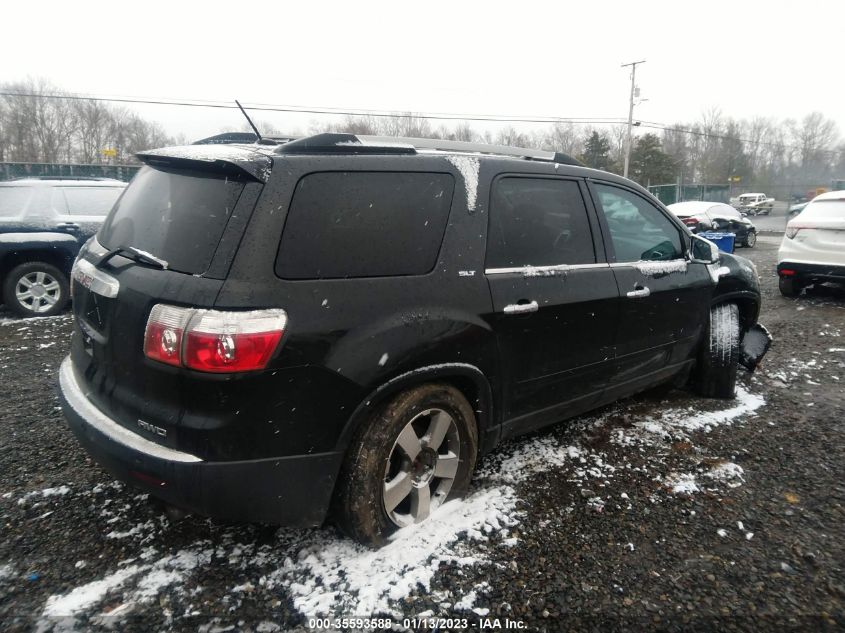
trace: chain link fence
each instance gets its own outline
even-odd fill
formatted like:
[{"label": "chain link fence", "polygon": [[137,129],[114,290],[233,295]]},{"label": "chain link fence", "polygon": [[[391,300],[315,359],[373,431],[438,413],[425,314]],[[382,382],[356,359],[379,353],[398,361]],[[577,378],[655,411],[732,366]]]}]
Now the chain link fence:
[{"label": "chain link fence", "polygon": [[670,184],[649,186],[648,190],[663,203],[667,205],[690,200],[729,203],[730,195],[730,186],[726,184],[690,184],[686,185]]},{"label": "chain link fence", "polygon": [[141,167],[137,165],[111,165],[77,164],[30,163],[0,162],[0,181],[36,177],[47,178],[51,177],[74,178],[111,178],[128,182]]}]

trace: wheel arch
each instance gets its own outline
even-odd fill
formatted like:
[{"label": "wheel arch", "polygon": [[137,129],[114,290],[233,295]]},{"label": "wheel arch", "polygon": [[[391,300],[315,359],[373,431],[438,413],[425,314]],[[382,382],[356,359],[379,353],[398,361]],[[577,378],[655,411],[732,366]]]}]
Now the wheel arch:
[{"label": "wheel arch", "polygon": [[754,293],[738,291],[722,294],[714,297],[711,304],[711,308],[721,304],[729,303],[733,303],[737,304],[739,311],[740,327],[743,332],[747,330],[756,322],[760,311],[760,300]]},{"label": "wheel arch", "polygon": [[54,266],[64,273],[68,275],[76,253],[69,250],[58,248],[36,247],[22,249],[18,248],[0,256],[0,279],[4,279],[12,269],[21,264],[31,262],[43,262]]},{"label": "wheel arch", "polygon": [[488,379],[478,367],[465,363],[443,363],[419,368],[394,377],[370,392],[355,409],[345,425],[337,443],[337,450],[345,452],[349,445],[355,432],[375,410],[400,392],[426,383],[437,382],[449,384],[459,390],[473,409],[479,437],[479,453],[484,453],[496,445],[499,427],[495,422],[493,393]]}]

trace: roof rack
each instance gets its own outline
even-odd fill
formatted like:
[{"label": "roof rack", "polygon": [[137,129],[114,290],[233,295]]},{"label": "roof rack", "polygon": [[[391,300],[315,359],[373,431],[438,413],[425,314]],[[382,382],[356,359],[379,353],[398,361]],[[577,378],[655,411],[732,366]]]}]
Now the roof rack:
[{"label": "roof rack", "polygon": [[469,153],[511,157],[581,166],[580,162],[566,154],[545,150],[437,139],[372,136],[340,133],[324,133],[287,142],[274,150],[279,154],[418,154],[418,150],[457,153]]}]

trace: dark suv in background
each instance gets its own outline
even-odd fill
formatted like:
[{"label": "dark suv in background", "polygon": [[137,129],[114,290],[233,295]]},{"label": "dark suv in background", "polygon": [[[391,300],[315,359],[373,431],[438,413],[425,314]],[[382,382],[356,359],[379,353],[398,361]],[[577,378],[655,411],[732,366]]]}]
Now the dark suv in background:
[{"label": "dark suv in background", "polygon": [[126,186],[122,181],[96,178],[82,179],[30,178],[0,182],[0,283],[2,287],[2,300],[7,309],[21,316],[48,316],[56,314],[64,308],[69,297],[68,279],[72,264],[82,244],[97,232],[109,211]]},{"label": "dark suv in background", "polygon": [[439,504],[466,491],[478,456],[505,440],[667,381],[685,383],[690,375],[701,394],[733,398],[738,363],[753,367],[769,343],[757,322],[761,301],[756,273],[748,260],[723,253],[696,236],[641,187],[615,175],[585,168],[563,155],[533,150],[413,139],[320,135],[275,146],[242,145],[169,148],[139,154],[145,164],[96,236],[82,251],[73,272],[75,324],[71,354],[59,370],[63,408],[72,430],[107,470],[176,506],[217,517],[305,526],[321,524],[329,515],[356,539],[377,544],[398,527],[424,520]]}]

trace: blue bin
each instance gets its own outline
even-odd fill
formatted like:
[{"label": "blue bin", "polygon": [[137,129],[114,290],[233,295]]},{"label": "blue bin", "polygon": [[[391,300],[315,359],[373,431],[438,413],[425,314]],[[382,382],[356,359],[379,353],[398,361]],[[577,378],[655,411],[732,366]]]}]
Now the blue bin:
[{"label": "blue bin", "polygon": [[733,254],[735,245],[735,233],[715,232],[710,232],[701,232],[698,235],[716,244],[721,251]]}]

